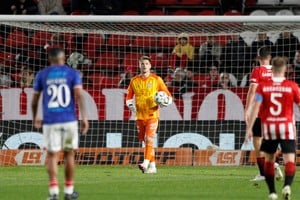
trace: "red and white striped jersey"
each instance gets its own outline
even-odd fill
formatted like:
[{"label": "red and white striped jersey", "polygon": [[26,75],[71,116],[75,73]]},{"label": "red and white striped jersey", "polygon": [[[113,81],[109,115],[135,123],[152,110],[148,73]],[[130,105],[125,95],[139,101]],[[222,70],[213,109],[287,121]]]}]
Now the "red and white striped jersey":
[{"label": "red and white striped jersey", "polygon": [[[270,80],[272,77],[272,66],[270,65],[260,65],[262,66],[258,66],[253,69],[251,74],[250,77],[250,83],[253,84],[261,84],[259,83],[264,82]],[[258,117],[261,118],[262,113],[259,110]]]},{"label": "red and white striped jersey", "polygon": [[260,107],[261,117],[262,123],[263,135],[264,139],[271,140],[281,139],[288,140],[292,140],[296,139],[296,135],[294,118],[293,103],[300,104],[300,94],[298,86],[295,82],[288,80],[284,78],[277,78],[273,77],[270,81],[261,82],[258,86],[256,92],[256,101],[261,101],[262,103]]}]

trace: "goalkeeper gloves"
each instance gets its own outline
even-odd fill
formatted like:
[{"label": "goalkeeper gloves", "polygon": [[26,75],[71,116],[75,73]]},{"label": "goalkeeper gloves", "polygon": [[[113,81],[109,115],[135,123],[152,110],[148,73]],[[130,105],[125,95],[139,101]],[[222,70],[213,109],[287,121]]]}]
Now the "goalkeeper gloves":
[{"label": "goalkeeper gloves", "polygon": [[167,100],[165,100],[158,105],[161,107],[166,107],[171,104],[172,104],[172,97],[169,96],[165,99]]},{"label": "goalkeeper gloves", "polygon": [[133,99],[129,99],[131,100],[127,100],[126,103],[126,104],[130,111],[131,110],[132,112],[136,112],[136,110],[135,103]]}]

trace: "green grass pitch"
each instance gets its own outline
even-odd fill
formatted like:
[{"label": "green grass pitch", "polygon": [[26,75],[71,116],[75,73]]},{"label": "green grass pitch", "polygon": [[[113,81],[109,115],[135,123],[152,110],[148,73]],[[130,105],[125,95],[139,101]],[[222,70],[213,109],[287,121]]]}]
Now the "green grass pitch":
[{"label": "green grass pitch", "polygon": [[[260,182],[256,185],[249,181],[257,172],[257,167],[158,167],[158,174],[143,174],[134,166],[127,167],[121,166],[78,166],[76,170],[75,188],[80,194],[80,200],[95,200],[99,199],[112,200],[116,199],[125,200],[148,200],[169,200],[184,199],[191,200],[195,199],[208,200],[215,200],[219,199],[226,200],[231,200],[235,199],[244,200],[260,200],[267,199],[267,190],[265,182]],[[0,167],[0,200],[32,200],[46,199],[48,193],[47,188],[47,177],[45,167]],[[298,189],[300,185],[299,179],[296,175],[292,190],[292,199],[300,199],[300,192]],[[60,166],[59,179],[61,185],[63,182],[63,168]],[[276,181],[278,194],[280,193],[283,181]],[[62,185],[59,191],[63,191]]]}]

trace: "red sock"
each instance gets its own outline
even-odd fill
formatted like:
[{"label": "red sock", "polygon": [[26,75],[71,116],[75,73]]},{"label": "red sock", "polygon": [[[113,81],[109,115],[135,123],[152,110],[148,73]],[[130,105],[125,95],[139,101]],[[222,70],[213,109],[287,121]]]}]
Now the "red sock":
[{"label": "red sock", "polygon": [[274,181],[275,173],[274,162],[265,162],[264,167],[264,173],[266,182],[268,186],[270,194],[271,193],[276,193],[275,189],[275,185]]},{"label": "red sock", "polygon": [[57,179],[52,179],[50,180],[49,181],[49,187],[54,187],[58,186],[58,182]]},{"label": "red sock", "polygon": [[256,158],[257,162],[257,163],[260,173],[261,176],[264,176],[264,170],[265,158],[263,157],[258,157]]},{"label": "red sock", "polygon": [[65,185],[66,187],[73,186],[73,180],[71,179],[69,180],[65,180]]},{"label": "red sock", "polygon": [[285,181],[284,186],[289,185],[291,185],[293,181],[296,170],[296,167],[294,162],[287,162],[285,165]]}]

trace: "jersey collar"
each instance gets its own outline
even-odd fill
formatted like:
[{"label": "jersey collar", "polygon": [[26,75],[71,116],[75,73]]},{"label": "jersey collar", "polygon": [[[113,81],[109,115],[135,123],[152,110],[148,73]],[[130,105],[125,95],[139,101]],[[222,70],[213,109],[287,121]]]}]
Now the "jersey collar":
[{"label": "jersey collar", "polygon": [[269,70],[272,69],[272,65],[261,65],[263,66],[267,69]]},{"label": "jersey collar", "polygon": [[283,77],[272,77],[272,80],[275,82],[282,82],[287,78]]}]

